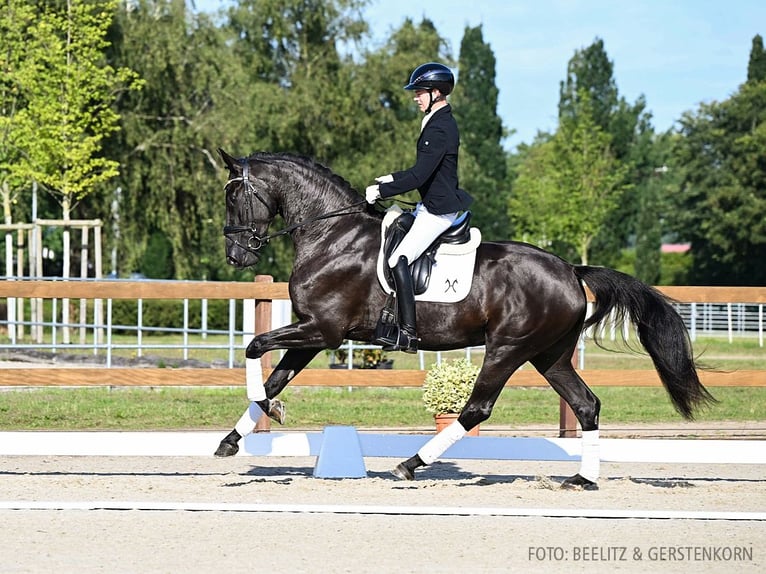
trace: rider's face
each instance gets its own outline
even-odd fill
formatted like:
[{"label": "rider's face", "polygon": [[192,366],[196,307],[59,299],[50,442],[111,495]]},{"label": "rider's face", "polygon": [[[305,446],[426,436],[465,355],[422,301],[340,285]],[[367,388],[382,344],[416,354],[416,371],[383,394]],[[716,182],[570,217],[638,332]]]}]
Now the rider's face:
[{"label": "rider's face", "polygon": [[415,89],[413,99],[418,105],[421,112],[424,112],[428,108],[430,103],[429,90]]}]

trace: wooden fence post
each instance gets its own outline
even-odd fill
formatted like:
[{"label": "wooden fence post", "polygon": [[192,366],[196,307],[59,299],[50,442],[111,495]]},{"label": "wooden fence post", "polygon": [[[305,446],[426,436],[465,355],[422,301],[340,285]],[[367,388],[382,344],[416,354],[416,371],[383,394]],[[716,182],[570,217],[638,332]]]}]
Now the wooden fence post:
[{"label": "wooden fence post", "polygon": [[[560,397],[559,430],[559,434],[560,438],[575,438],[577,435],[577,426],[578,422],[572,409],[564,399]],[[571,360],[572,364],[576,369],[578,362],[578,349],[576,346]]]},{"label": "wooden fence post", "polygon": [[[272,300],[255,300],[255,306],[254,333],[257,335],[271,330],[271,324]],[[255,432],[270,432],[271,428],[270,418],[265,413],[258,421],[255,427]],[[271,356],[270,352],[261,357],[261,365],[264,370],[272,368]],[[260,283],[273,283],[273,277],[269,275],[256,275],[254,281]]]}]

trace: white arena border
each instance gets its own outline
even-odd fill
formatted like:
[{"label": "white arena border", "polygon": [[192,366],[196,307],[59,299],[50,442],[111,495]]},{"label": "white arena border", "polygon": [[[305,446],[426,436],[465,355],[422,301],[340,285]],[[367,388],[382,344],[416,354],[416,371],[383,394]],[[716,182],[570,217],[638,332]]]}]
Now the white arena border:
[{"label": "white arena border", "polygon": [[766,512],[700,511],[656,510],[643,510],[639,509],[623,510],[571,508],[542,508],[411,506],[282,504],[252,503],[151,502],[113,501],[80,501],[76,502],[42,501],[0,501],[0,510],[41,510],[46,511],[79,510],[83,511],[106,510],[170,511],[274,513],[327,514],[446,516],[488,516],[566,518],[629,519],[663,519],[749,521],[766,521]]},{"label": "white arena border", "polygon": [[[212,456],[224,433],[217,431],[163,432],[142,432],[97,431],[91,432],[19,431],[15,432],[0,432],[0,456]],[[600,459],[604,462],[731,464],[766,464],[766,440],[671,439],[600,439]],[[542,461],[580,461],[581,440],[577,438],[507,437],[465,437],[443,454],[442,459],[531,460]],[[270,432],[249,434],[237,456],[319,456],[323,440],[323,432]],[[357,432],[353,427],[327,427],[349,429],[359,440],[355,448],[365,457],[409,457],[434,435]],[[337,445],[342,450],[346,445]]]},{"label": "white arena border", "polygon": [[[58,501],[0,501],[0,510],[108,510],[187,511],[388,515],[545,517],[562,518],[727,520],[732,521],[766,521],[766,512],[583,509],[579,508],[511,508],[290,504],[100,501],[63,502]],[[211,457],[222,436],[222,432],[78,432],[23,431],[19,432],[0,432],[0,456],[196,456]],[[331,464],[354,466],[363,457],[408,457],[434,435],[357,433],[354,427],[327,427],[324,432],[277,432],[252,434],[246,438],[238,456],[316,456],[319,466],[325,431],[330,439],[324,448],[333,451],[327,458],[332,459],[343,452],[358,460],[333,460]],[[609,462],[654,462],[720,464],[766,464],[766,441],[730,440],[685,440],[601,439],[601,460]],[[480,459],[558,461],[578,461],[580,457],[581,439],[552,439],[533,437],[466,437],[446,451],[442,459]],[[338,477],[343,477],[346,469],[340,468]]]}]

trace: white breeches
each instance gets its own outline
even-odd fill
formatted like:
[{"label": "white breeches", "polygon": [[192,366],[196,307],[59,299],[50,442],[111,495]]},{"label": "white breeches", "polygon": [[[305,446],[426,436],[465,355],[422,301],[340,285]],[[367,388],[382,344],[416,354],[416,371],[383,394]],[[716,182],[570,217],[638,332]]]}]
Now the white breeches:
[{"label": "white breeches", "polygon": [[441,233],[448,229],[457,218],[458,213],[452,213],[441,215],[432,214],[419,202],[414,210],[415,220],[411,228],[407,233],[402,241],[392,254],[388,260],[389,267],[395,267],[400,257],[405,256],[409,264],[415,261],[431,244]]}]

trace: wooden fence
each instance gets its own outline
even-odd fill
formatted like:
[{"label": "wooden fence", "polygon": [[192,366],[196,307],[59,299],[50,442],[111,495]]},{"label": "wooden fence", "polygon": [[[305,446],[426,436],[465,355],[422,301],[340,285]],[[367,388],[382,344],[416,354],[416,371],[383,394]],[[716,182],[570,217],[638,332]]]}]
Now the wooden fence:
[{"label": "wooden fence", "polygon": [[[262,281],[251,283],[242,282],[112,281],[0,281],[0,297],[30,298],[109,299],[256,299],[256,334],[269,330],[270,300],[289,299],[287,284]],[[201,368],[187,369],[155,368],[71,368],[62,366],[51,368],[24,368],[0,369],[0,386],[182,386],[191,385],[224,386],[241,385],[244,381],[243,369]],[[380,370],[306,369],[290,383],[295,386],[420,387],[424,379],[425,370]],[[765,304],[766,300],[766,287],[660,287],[660,291],[680,302]],[[590,386],[657,386],[661,384],[654,370],[586,370],[580,372]],[[766,370],[743,370],[732,372],[701,372],[701,379],[706,386],[766,386]],[[507,382],[507,386],[537,387],[548,384],[537,372],[524,370],[518,372]],[[270,365],[265,365],[268,373]]]},{"label": "wooden fence", "polygon": [[[289,299],[287,283],[271,283],[261,275],[256,283],[234,282],[81,281],[0,281],[0,297],[28,298],[111,299],[252,299],[256,300],[256,334],[269,330],[271,300]],[[73,368],[61,366],[52,368],[0,368],[0,386],[244,386],[244,368]],[[291,382],[291,386],[418,387],[422,385],[426,372],[421,370],[385,370],[305,369]],[[660,291],[680,302],[766,304],[766,287],[660,287]],[[579,372],[590,386],[625,386],[644,387],[662,385],[654,370],[586,370]],[[701,380],[705,386],[766,387],[766,370],[739,370],[732,372],[700,372]],[[548,386],[546,380],[531,369],[516,372],[505,386],[528,387]],[[575,429],[573,414],[562,407],[561,429]],[[271,372],[271,364],[265,364],[264,374]]]}]

